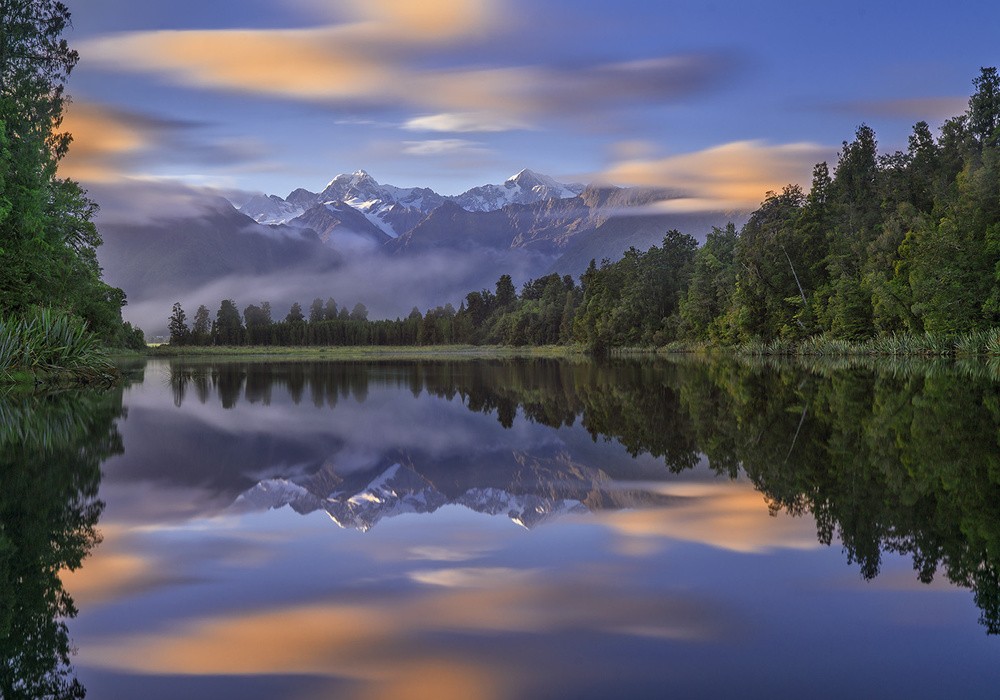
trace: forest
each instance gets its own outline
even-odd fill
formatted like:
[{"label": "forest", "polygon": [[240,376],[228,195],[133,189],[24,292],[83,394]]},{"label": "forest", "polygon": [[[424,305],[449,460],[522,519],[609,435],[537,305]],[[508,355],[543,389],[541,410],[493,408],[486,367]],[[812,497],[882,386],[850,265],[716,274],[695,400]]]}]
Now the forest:
[{"label": "forest", "polygon": [[178,303],[170,318],[171,344],[293,345],[580,344],[598,353],[616,347],[661,347],[675,342],[727,346],[752,343],[793,347],[811,339],[858,342],[878,338],[926,337],[944,339],[985,333],[1000,353],[1000,225],[1000,77],[995,66],[980,70],[966,112],[945,121],[936,134],[924,120],[914,124],[906,152],[879,153],[875,131],[863,123],[842,147],[833,170],[825,161],[815,166],[809,191],[794,183],[770,193],[739,231],[733,224],[712,231],[701,246],[692,236],[673,230],[666,232],[662,244],[646,251],[628,250],[620,261],[593,262],[579,280],[553,273],[527,282],[518,293],[509,275],[501,276],[494,289],[469,292],[457,310],[450,304],[422,312],[416,308],[404,319],[369,321],[363,304],[348,311],[331,299],[313,301],[307,315],[297,303],[284,319],[272,320],[269,303],[245,307],[242,318],[233,300],[224,300],[212,320],[206,306],[198,308],[192,328]]},{"label": "forest", "polygon": [[60,130],[68,97],[64,93],[65,83],[80,57],[61,36],[70,23],[70,12],[62,3],[49,0],[1,0],[0,7],[0,139],[0,376],[10,370],[56,367],[65,358],[66,348],[73,348],[75,359],[93,359],[94,338],[105,346],[144,347],[142,332],[121,320],[121,309],[125,302],[124,292],[103,282],[96,254],[102,238],[92,220],[98,208],[77,182],[58,176],[58,164],[68,151],[72,135]]}]

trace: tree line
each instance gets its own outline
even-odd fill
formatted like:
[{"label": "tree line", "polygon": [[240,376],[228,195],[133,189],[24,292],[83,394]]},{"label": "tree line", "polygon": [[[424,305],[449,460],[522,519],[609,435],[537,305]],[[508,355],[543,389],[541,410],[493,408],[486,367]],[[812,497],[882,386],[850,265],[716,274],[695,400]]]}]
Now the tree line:
[{"label": "tree line", "polygon": [[944,122],[936,138],[927,122],[918,121],[909,137],[907,150],[879,154],[875,131],[862,123],[851,142],[844,141],[833,172],[825,161],[815,166],[809,191],[791,183],[779,193],[770,192],[742,229],[730,224],[709,233],[703,245],[677,230],[667,231],[662,244],[645,251],[629,249],[620,261],[593,261],[577,283],[572,277],[550,274],[525,283],[519,295],[509,275],[501,276],[494,289],[468,293],[457,311],[450,304],[393,320],[369,321],[366,314],[328,314],[320,299],[314,301],[307,320],[297,304],[283,321],[274,322],[251,305],[241,321],[232,300],[223,302],[213,323],[202,306],[190,331],[178,304],[171,318],[171,342],[234,344],[429,345],[447,343],[527,345],[580,343],[597,352],[620,346],[660,346],[679,340],[731,345],[754,340],[795,342],[817,336],[856,341],[884,334],[957,334],[991,329],[1000,324],[1000,96],[1000,75],[992,68],[981,68],[966,112]]}]

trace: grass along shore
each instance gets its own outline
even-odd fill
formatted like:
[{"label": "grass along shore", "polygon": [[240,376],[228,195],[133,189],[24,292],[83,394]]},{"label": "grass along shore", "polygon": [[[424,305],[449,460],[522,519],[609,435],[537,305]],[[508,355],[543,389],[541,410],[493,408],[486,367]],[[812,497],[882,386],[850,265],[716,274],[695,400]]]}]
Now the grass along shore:
[{"label": "grass along shore", "polygon": [[97,383],[114,381],[118,373],[100,340],[87,330],[86,324],[82,319],[60,312],[44,309],[36,309],[23,318],[0,318],[0,385],[25,385],[52,384],[64,382]]},{"label": "grass along shore", "polygon": [[583,346],[495,346],[451,345],[401,346],[213,346],[169,345],[151,346],[146,355],[150,357],[253,357],[349,360],[390,359],[408,360],[419,359],[433,360],[442,359],[482,359],[520,357],[551,357],[558,358],[581,357],[587,355]]},{"label": "grass along shore", "polygon": [[919,357],[934,358],[995,357],[1000,356],[1000,327],[987,330],[959,333],[887,334],[861,341],[854,341],[817,336],[797,341],[778,339],[767,341],[757,339],[731,346],[721,346],[702,341],[672,343],[660,348],[658,352],[671,353],[699,353],[728,352],[748,356],[819,356],[842,357],[860,356],[879,357]]},{"label": "grass along shore", "polygon": [[[729,353],[746,356],[911,357],[943,358],[984,357],[1000,357],[1000,327],[988,330],[957,334],[926,333],[922,334],[888,334],[861,341],[853,341],[817,336],[797,341],[777,339],[771,341],[753,340],[734,345],[720,345],[705,341],[678,341],[658,348],[636,346],[611,348],[608,353],[612,357],[657,354],[696,354]],[[206,346],[161,344],[147,348],[146,355],[152,357],[206,356],[225,357],[273,357],[356,360],[375,359],[480,359],[515,357],[581,357],[589,354],[584,345],[513,346],[485,345],[363,346]]]}]

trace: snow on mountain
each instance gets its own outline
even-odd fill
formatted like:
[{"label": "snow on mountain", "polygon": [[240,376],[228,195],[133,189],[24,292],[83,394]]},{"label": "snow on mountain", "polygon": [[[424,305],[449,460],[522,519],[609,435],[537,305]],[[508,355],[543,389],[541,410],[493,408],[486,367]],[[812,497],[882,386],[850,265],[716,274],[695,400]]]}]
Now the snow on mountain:
[{"label": "snow on mountain", "polygon": [[237,210],[253,219],[258,223],[267,225],[274,224],[285,224],[304,213],[304,208],[274,195],[256,195]]},{"label": "snow on mountain", "polygon": [[576,197],[584,190],[584,186],[577,184],[566,185],[544,175],[539,174],[524,168],[501,185],[489,184],[471,189],[462,194],[450,198],[465,210],[481,212],[494,211],[511,204],[528,204],[551,199],[562,199]]},{"label": "snow on mountain", "polygon": [[563,199],[578,196],[584,189],[583,185],[561,183],[550,177],[525,169],[507,179],[502,185],[489,184],[471,189],[460,195],[443,196],[429,188],[419,187],[403,188],[378,182],[364,170],[336,175],[319,194],[300,188],[295,190],[285,199],[274,195],[254,197],[239,210],[261,224],[303,224],[294,220],[319,204],[345,204],[362,213],[371,223],[389,236],[395,238],[409,230],[425,216],[445,203],[451,201],[469,212],[493,212],[511,204],[529,204],[550,199]]}]

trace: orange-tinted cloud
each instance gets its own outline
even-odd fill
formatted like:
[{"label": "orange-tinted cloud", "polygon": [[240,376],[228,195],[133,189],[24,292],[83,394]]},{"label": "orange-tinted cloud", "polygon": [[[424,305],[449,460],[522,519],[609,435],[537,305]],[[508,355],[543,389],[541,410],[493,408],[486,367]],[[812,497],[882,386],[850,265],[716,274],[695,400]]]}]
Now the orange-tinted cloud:
[{"label": "orange-tinted cloud", "polygon": [[71,133],[74,139],[68,154],[59,165],[60,176],[93,182],[104,182],[120,179],[120,169],[116,162],[122,157],[137,153],[152,145],[155,139],[153,129],[120,113],[92,103],[74,102],[67,109],[61,130]]},{"label": "orange-tinted cloud", "polygon": [[434,0],[419,3],[408,0],[380,0],[354,3],[351,20],[309,28],[264,30],[232,29],[216,30],[138,31],[105,36],[83,42],[80,50],[85,59],[108,70],[153,73],[177,84],[280,98],[354,105],[389,105],[431,113],[406,123],[407,127],[443,131],[493,131],[530,127],[532,120],[545,115],[572,119],[632,102],[661,103],[689,95],[715,83],[729,66],[720,57],[701,54],[656,57],[640,61],[569,66],[531,65],[512,66],[454,65],[452,56],[448,67],[428,67],[439,50],[497,37],[505,26],[502,14],[488,0]]},{"label": "orange-tinted cloud", "polygon": [[663,209],[686,210],[757,208],[767,191],[779,191],[786,184],[800,184],[807,189],[814,163],[832,158],[833,150],[814,143],[798,143],[770,145],[760,141],[739,141],[716,146],[700,151],[659,158],[640,158],[618,161],[602,172],[600,178],[617,184],[671,189],[689,193],[687,198],[662,202]]},{"label": "orange-tinted cloud", "polygon": [[127,32],[83,42],[80,49],[86,60],[114,70],[158,73],[181,84],[303,99],[352,100],[396,99],[395,92],[408,89],[405,54],[421,47],[448,44],[492,27],[498,22],[489,0],[432,0],[416,3],[405,0],[374,0],[349,4],[355,12],[355,21],[300,29],[253,30],[242,29]]}]

